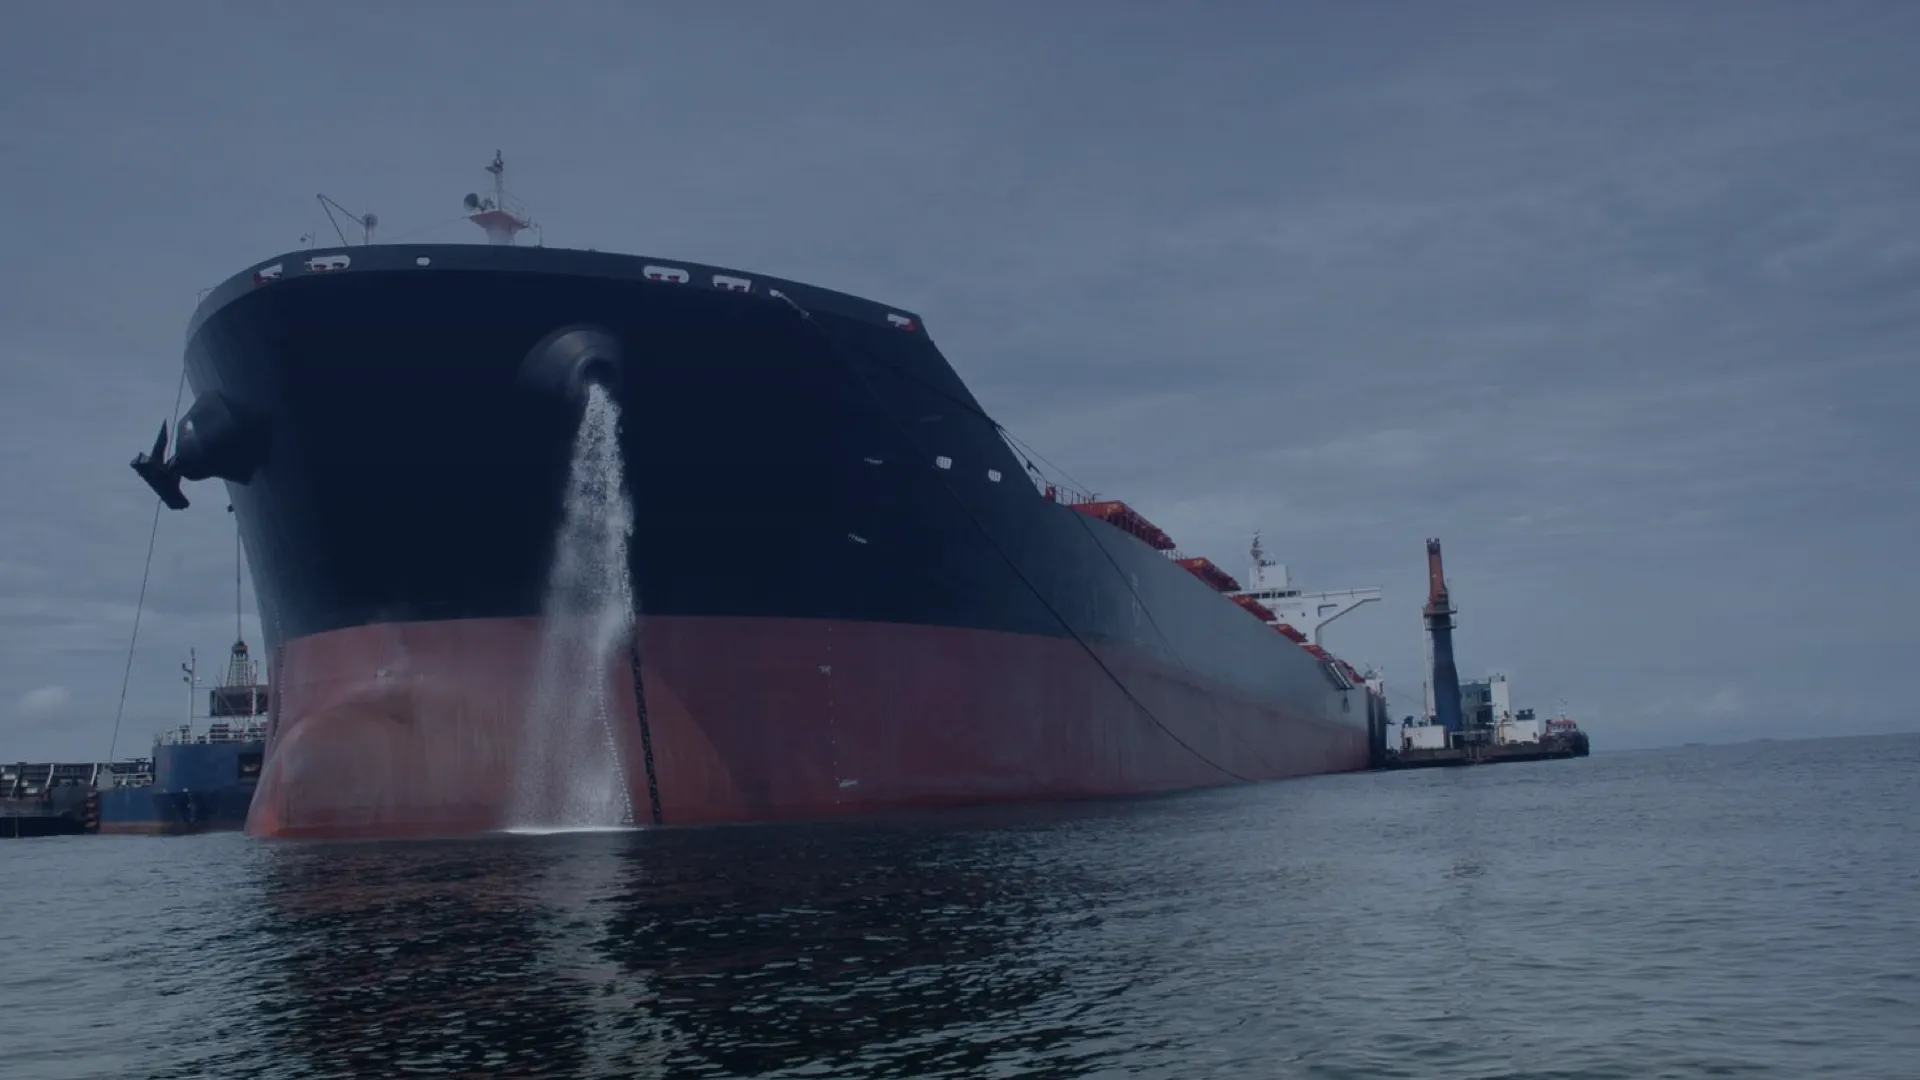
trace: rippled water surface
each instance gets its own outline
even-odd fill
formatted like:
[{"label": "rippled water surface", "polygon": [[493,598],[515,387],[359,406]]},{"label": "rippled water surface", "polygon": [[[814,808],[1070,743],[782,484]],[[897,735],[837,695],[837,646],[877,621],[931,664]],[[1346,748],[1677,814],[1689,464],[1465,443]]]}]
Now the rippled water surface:
[{"label": "rippled water surface", "polygon": [[468,842],[321,845],[253,842],[237,836],[4,841],[0,1074],[30,1077],[616,1076],[1001,1077],[1917,1077],[1920,1069],[1920,736],[1677,749],[1458,771],[1320,778],[1226,791],[1026,812],[972,812],[850,824],[510,836]]}]

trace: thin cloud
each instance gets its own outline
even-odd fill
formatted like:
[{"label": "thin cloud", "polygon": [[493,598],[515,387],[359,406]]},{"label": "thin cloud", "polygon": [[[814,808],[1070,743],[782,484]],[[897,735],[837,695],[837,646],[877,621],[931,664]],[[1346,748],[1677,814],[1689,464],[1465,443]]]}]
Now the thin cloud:
[{"label": "thin cloud", "polygon": [[20,696],[15,709],[16,714],[23,719],[36,720],[58,716],[66,710],[73,697],[65,686],[51,685],[35,688]]}]

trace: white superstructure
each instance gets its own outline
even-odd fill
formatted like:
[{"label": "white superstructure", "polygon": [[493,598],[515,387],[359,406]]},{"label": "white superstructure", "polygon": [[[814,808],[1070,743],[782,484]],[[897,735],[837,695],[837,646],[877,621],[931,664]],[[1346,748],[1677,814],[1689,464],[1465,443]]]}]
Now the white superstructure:
[{"label": "white superstructure", "polygon": [[1315,592],[1305,592],[1295,587],[1290,580],[1286,567],[1267,557],[1262,545],[1260,534],[1255,532],[1250,551],[1251,565],[1246,588],[1235,594],[1255,600],[1274,613],[1277,622],[1286,624],[1301,632],[1313,645],[1321,645],[1320,632],[1325,626],[1363,604],[1382,599],[1383,590],[1377,587]]}]

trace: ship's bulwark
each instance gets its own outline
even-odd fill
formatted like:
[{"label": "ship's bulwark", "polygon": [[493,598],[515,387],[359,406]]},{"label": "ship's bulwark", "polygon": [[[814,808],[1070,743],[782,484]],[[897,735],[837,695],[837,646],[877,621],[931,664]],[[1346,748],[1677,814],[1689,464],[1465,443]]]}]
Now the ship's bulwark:
[{"label": "ship's bulwark", "polygon": [[642,619],[638,647],[654,770],[649,788],[628,661],[609,671],[616,732],[639,819],[681,823],[791,817],[881,807],[1143,792],[1365,767],[1365,694],[1339,690],[1310,655],[1136,538],[1046,499],[915,319],[846,295],[755,277],[750,294],[703,287],[718,268],[690,266],[686,284],[645,280],[645,259],[548,249],[380,245],[353,249],[350,270],[285,274],[255,288],[250,271],[216,289],[196,315],[187,350],[195,395],[217,391],[273,434],[249,484],[229,484],[276,667],[267,759],[248,828],[258,835],[454,834],[508,824],[540,643],[540,618],[575,422],[565,404],[521,379],[522,362],[557,328],[589,323],[622,345],[620,450],[635,515],[628,559]]},{"label": "ship's bulwark", "polygon": [[[688,824],[807,817],[871,809],[1148,792],[1361,768],[1366,760],[1365,731],[1305,716],[1288,716],[1124,650],[1105,650],[1103,658],[1140,704],[1073,640],[991,631],[824,620],[654,617],[644,621],[639,642],[653,774],[650,786],[629,664],[607,672],[612,717],[637,824],[650,823],[655,789],[662,824]],[[375,625],[317,635],[289,645],[281,670],[279,731],[253,807],[250,832],[273,836],[445,835],[511,827],[509,804],[536,722],[529,695],[542,632],[538,618]]]}]

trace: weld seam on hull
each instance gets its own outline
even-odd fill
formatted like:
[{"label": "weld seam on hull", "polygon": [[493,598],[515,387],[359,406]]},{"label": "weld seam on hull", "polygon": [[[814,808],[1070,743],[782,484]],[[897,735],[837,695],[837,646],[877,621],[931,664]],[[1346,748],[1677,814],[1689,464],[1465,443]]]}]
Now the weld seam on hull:
[{"label": "weld seam on hull", "polygon": [[663,824],[662,807],[658,783],[639,651],[638,635],[636,633],[629,652],[629,658],[633,680],[636,714],[642,749],[652,823],[657,826]]}]

